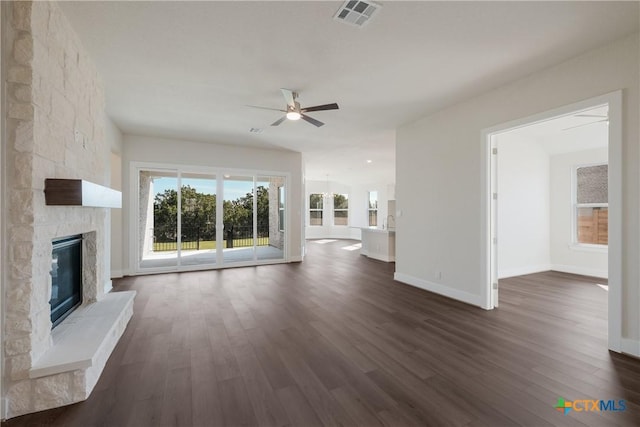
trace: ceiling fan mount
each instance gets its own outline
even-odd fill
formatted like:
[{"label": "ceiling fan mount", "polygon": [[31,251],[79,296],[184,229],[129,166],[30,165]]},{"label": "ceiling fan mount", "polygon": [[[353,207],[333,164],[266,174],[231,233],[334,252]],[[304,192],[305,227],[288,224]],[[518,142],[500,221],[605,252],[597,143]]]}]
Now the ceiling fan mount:
[{"label": "ceiling fan mount", "polygon": [[306,114],[307,112],[331,110],[335,110],[339,108],[337,103],[326,104],[302,108],[297,100],[299,95],[298,92],[288,89],[281,88],[281,91],[286,102],[286,109],[279,109],[255,106],[250,107],[279,111],[284,112],[285,115],[270,125],[273,126],[278,126],[287,119],[293,121],[301,119],[318,127],[322,127],[324,123],[311,117]]}]

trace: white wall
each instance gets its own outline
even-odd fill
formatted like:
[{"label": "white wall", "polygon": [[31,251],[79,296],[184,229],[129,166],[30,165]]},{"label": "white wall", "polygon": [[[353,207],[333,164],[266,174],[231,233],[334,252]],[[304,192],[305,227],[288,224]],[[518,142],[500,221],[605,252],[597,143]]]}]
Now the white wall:
[{"label": "white wall", "polygon": [[551,261],[550,254],[550,158],[546,151],[532,140],[515,131],[503,134],[497,136],[498,160],[497,183],[498,199],[498,277],[502,278],[549,270]]},{"label": "white wall", "polygon": [[[396,157],[396,189],[397,209],[404,214],[397,219],[396,278],[480,306],[484,305],[486,254],[486,243],[483,238],[485,227],[482,220],[484,175],[483,170],[484,155],[482,131],[497,125],[557,108],[618,90],[623,90],[622,175],[623,187],[622,224],[622,291],[624,298],[622,313],[622,336],[636,342],[640,336],[639,301],[639,167],[639,46],[637,34],[586,53],[563,63],[403,126],[397,130]],[[438,271],[442,272],[441,280],[436,278]]]},{"label": "white wall", "polygon": [[[124,268],[123,251],[123,209],[110,209],[111,242],[110,255],[111,253],[111,267],[110,272],[112,278],[122,277]],[[111,188],[122,192],[122,159],[117,153],[111,153]]]},{"label": "white wall", "polygon": [[[107,228],[110,232],[107,244],[107,250],[110,255],[110,263],[107,270],[112,278],[123,277],[123,230],[122,225],[123,209],[109,209],[106,220],[107,224]],[[110,187],[115,190],[122,191],[122,133],[109,117],[105,115],[105,137],[111,151],[110,158]],[[110,290],[105,287],[105,291]]]},{"label": "white wall", "polygon": [[207,143],[129,135],[124,134],[123,139],[123,212],[127,213],[123,219],[124,232],[123,236],[124,268],[130,273],[134,268],[130,257],[134,237],[127,232],[132,214],[130,204],[131,182],[136,178],[130,176],[130,162],[149,162],[170,165],[199,166],[207,168],[224,168],[286,173],[290,174],[289,222],[290,226],[287,243],[288,247],[289,260],[298,261],[302,259],[303,222],[302,217],[303,204],[302,167],[302,158],[300,153],[289,151],[259,149],[211,143]]},{"label": "white wall", "polygon": [[[388,217],[387,204],[389,197],[393,197],[394,184],[378,183],[351,186],[346,184],[333,181],[306,181],[305,192],[305,235],[306,239],[329,238],[361,239],[360,227],[368,227],[368,211],[369,191],[378,191],[378,216],[379,226],[382,227],[382,221]],[[333,221],[333,200],[329,198],[324,200],[323,226],[309,226],[309,195],[325,192],[330,192],[349,195],[349,226],[334,226]]]},{"label": "white wall", "polygon": [[574,213],[572,206],[572,178],[575,166],[597,163],[606,163],[608,159],[608,148],[596,149],[555,155],[551,157],[551,177],[552,181],[551,192],[551,261],[553,270],[606,278],[608,274],[608,255],[606,250],[581,248],[573,245],[572,236],[572,230],[573,226],[572,217]]}]

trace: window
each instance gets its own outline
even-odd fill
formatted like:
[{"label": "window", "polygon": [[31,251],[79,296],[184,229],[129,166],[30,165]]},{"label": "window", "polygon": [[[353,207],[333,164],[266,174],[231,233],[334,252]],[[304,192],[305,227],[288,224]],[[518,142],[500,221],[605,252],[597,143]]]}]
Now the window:
[{"label": "window", "polygon": [[575,180],[576,186],[575,215],[576,227],[575,225],[576,236],[575,243],[582,244],[608,245],[608,165],[581,166],[576,168],[576,173]]},{"label": "window", "polygon": [[310,197],[309,209],[310,219],[310,226],[323,226],[323,194],[311,194]]},{"label": "window", "polygon": [[278,190],[278,228],[280,232],[284,232],[285,223],[284,212],[285,200],[284,187],[279,185]]},{"label": "window", "polygon": [[378,204],[378,198],[377,191],[369,191],[368,214],[368,223],[370,227],[377,226]]},{"label": "window", "polygon": [[342,194],[334,194],[334,225],[341,226],[348,226],[348,195]]}]

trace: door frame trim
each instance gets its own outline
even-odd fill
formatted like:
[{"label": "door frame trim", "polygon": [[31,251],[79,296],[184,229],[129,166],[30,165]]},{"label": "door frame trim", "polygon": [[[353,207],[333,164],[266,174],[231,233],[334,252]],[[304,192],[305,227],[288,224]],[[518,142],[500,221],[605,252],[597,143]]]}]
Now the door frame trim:
[{"label": "door frame trim", "polygon": [[569,115],[581,110],[585,110],[604,105],[609,106],[609,137],[608,146],[609,168],[609,218],[608,281],[609,285],[608,300],[608,348],[613,351],[620,352],[622,339],[622,134],[623,92],[618,90],[540,113],[500,124],[481,130],[482,157],[481,172],[481,198],[482,202],[481,213],[482,226],[481,251],[483,261],[482,276],[485,284],[482,288],[483,309],[493,309],[492,272],[492,263],[497,263],[497,258],[494,259],[491,229],[494,214],[491,201],[493,189],[491,184],[495,168],[491,161],[492,137],[501,133],[545,121],[558,116]]}]

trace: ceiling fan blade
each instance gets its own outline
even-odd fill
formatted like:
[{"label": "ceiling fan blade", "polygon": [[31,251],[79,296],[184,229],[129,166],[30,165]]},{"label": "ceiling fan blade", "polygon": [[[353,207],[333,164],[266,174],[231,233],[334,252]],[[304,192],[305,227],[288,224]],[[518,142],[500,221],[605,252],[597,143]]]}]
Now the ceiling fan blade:
[{"label": "ceiling fan blade", "polygon": [[281,89],[281,90],[287,104],[288,105],[294,108],[295,108],[295,99],[294,92],[288,89],[282,88]]},{"label": "ceiling fan blade", "polygon": [[581,124],[562,129],[564,131],[568,130],[585,126],[597,123],[604,122],[608,122],[608,117],[607,119],[599,120]]},{"label": "ceiling fan blade", "polygon": [[282,122],[286,120],[286,115],[284,116],[273,123],[272,122],[271,126],[277,126],[281,124]]},{"label": "ceiling fan blade", "polygon": [[310,112],[317,111],[330,110],[334,110],[339,109],[339,107],[337,103],[330,103],[332,104],[327,104],[309,107],[308,107],[301,109],[301,112]]},{"label": "ceiling fan blade", "polygon": [[250,105],[245,105],[248,107],[259,109],[269,110],[276,111],[286,112],[286,110],[274,108],[258,106]]},{"label": "ceiling fan blade", "polygon": [[316,127],[320,127],[324,125],[324,123],[310,117],[304,114],[301,114],[301,118],[306,121],[316,126]]}]

